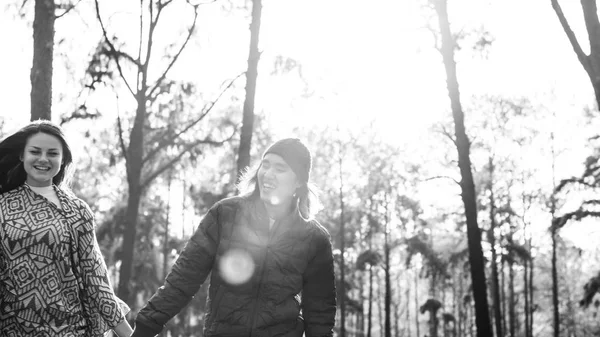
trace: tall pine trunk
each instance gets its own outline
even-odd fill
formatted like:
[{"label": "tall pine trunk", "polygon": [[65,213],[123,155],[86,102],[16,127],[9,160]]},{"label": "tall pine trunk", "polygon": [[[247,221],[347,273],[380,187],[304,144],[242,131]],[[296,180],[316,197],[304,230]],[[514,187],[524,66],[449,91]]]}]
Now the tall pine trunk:
[{"label": "tall pine trunk", "polygon": [[557,234],[555,229],[551,229],[552,251],[552,255],[551,259],[552,267],[552,292],[553,314],[553,326],[554,330],[553,335],[555,337],[559,337],[560,333],[560,315],[559,311],[558,290],[557,253]]},{"label": "tall pine trunk", "polygon": [[389,232],[389,216],[388,212],[389,202],[387,199],[388,197],[386,194],[385,215],[384,242],[385,265],[384,266],[385,280],[384,278],[385,288],[384,298],[385,312],[385,320],[384,337],[391,337],[391,300],[392,292],[391,287],[390,268],[390,255]]},{"label": "tall pine trunk", "polygon": [[471,168],[470,153],[470,142],[466,134],[464,119],[460,98],[460,93],[454,57],[455,42],[451,32],[447,9],[447,0],[433,0],[438,18],[441,36],[441,52],[446,73],[448,93],[450,100],[455,129],[455,140],[458,156],[458,164],[461,174],[461,195],[465,209],[469,252],[469,258],[474,299],[477,331],[477,337],[492,337],[493,333],[490,322],[484,259],[481,242],[481,233],[478,225],[475,189]]},{"label": "tall pine trunk", "polygon": [[168,274],[168,269],[169,269],[168,265],[170,252],[169,251],[169,240],[170,222],[171,200],[172,173],[171,169],[168,174],[167,195],[166,219],[165,224],[165,228],[163,248],[163,276],[165,279]]},{"label": "tall pine trunk", "polygon": [[525,337],[530,337],[529,334],[530,307],[529,301],[528,284],[528,277],[529,265],[527,260],[524,260],[523,263],[524,270],[523,271],[523,289],[524,307],[523,305],[524,311],[524,327]]},{"label": "tall pine trunk", "polygon": [[[372,329],[372,321],[373,311],[372,313],[373,305],[373,276],[374,278],[373,271],[374,267],[372,263],[369,266],[369,283],[368,302],[368,306],[367,329],[367,337],[371,337]],[[371,252],[373,247],[372,240],[372,236],[371,234],[369,241],[369,249]]]},{"label": "tall pine trunk", "polygon": [[384,301],[380,300],[385,297],[385,292],[384,288],[385,288],[382,284],[384,285],[384,277],[382,277],[381,273],[377,273],[376,277],[377,279],[377,294],[378,298],[377,302],[378,306],[378,320],[380,331],[380,336],[382,336],[385,330],[385,317],[384,319],[385,314]]},{"label": "tall pine trunk", "polygon": [[397,295],[396,302],[394,305],[394,336],[396,337],[400,337],[400,308],[402,304],[401,299],[401,279],[399,274],[397,274],[396,279],[396,283]]},{"label": "tall pine trunk", "polygon": [[515,337],[516,317],[515,309],[516,305],[515,298],[514,272],[514,263],[511,258],[508,264],[509,274],[509,280],[508,284],[509,290],[509,300],[508,304],[509,316],[509,337]]},{"label": "tall pine trunk", "polygon": [[[552,292],[553,314],[553,324],[554,330],[553,337],[559,337],[560,333],[560,317],[558,295],[557,249],[557,235],[558,228],[554,224],[556,209],[556,205],[555,192],[556,188],[555,183],[555,162],[554,133],[552,132],[550,136],[551,137],[552,169],[552,180],[553,188],[550,200],[550,212],[552,220],[551,227],[550,227],[552,247],[551,267],[552,281]],[[582,0],[583,4],[586,0]]]},{"label": "tall pine trunk", "polygon": [[489,173],[489,184],[488,188],[490,192],[489,202],[490,212],[490,228],[488,237],[490,242],[492,259],[490,261],[492,269],[492,278],[493,300],[496,335],[499,337],[503,336],[502,323],[502,316],[498,272],[495,233],[496,224],[495,207],[495,198],[493,186],[494,178],[494,165],[493,158],[490,156],[488,165]]},{"label": "tall pine trunk", "polygon": [[32,121],[40,119],[51,120],[52,100],[53,53],[54,47],[55,23],[55,4],[54,0],[35,0],[35,15],[33,25],[33,57],[32,66],[30,74],[31,87],[30,100],[30,120]]},{"label": "tall pine trunk", "polygon": [[260,53],[258,49],[261,19],[262,5],[262,0],[252,0],[252,17],[250,27],[251,34],[247,69],[246,74],[245,100],[243,107],[243,115],[237,164],[238,174],[238,178],[250,164],[250,153],[254,124],[254,115],[256,88],[258,73],[258,64],[260,57]]},{"label": "tall pine trunk", "polygon": [[419,313],[418,292],[418,284],[419,286],[418,279],[418,273],[419,272],[415,271],[414,276],[414,283],[415,289],[414,296],[415,312],[415,316],[416,330],[417,336],[420,336],[420,332]]},{"label": "tall pine trunk", "polygon": [[[534,289],[533,285],[534,271],[534,263],[533,256],[531,256],[529,272],[529,276],[528,280],[529,284],[527,285],[529,289],[529,302],[530,310],[529,329],[528,327],[529,333],[529,337],[533,337],[534,312],[535,305],[534,302]],[[532,240],[530,236],[529,243],[530,251],[531,253],[531,244]]]},{"label": "tall pine trunk", "polygon": [[338,163],[340,183],[339,184],[340,219],[340,281],[340,291],[341,297],[339,301],[340,303],[340,315],[341,319],[340,328],[340,337],[346,337],[346,312],[345,299],[346,295],[345,282],[345,233],[344,200],[344,195],[343,190],[344,186],[343,173],[343,156],[341,144],[340,145]]},{"label": "tall pine trunk", "polygon": [[[501,259],[501,267],[500,271],[501,281],[501,294],[502,308],[502,312],[506,313],[507,312],[506,307],[507,296],[506,295],[506,274],[505,270],[506,260],[503,256]],[[507,319],[506,315],[502,315],[502,329],[506,334],[507,328]],[[500,337],[504,337],[502,336],[497,336]]]},{"label": "tall pine trunk", "polygon": [[369,267],[369,284],[368,307],[367,328],[367,337],[371,337],[372,329],[372,321],[373,311],[372,313],[373,305],[373,270],[374,266],[372,265],[370,266]]}]

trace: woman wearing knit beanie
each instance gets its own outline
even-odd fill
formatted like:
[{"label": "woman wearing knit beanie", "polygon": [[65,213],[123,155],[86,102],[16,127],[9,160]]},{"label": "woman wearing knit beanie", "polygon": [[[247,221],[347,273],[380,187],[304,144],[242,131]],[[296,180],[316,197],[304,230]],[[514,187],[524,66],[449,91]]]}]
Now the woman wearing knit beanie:
[{"label": "woman wearing knit beanie", "polygon": [[156,336],[168,321],[186,306],[210,273],[210,283],[206,305],[203,336],[272,336],[295,337],[332,336],[336,309],[335,281],[332,248],[329,232],[311,217],[316,198],[310,187],[311,155],[309,149],[297,138],[287,138],[274,143],[265,152],[257,168],[246,173],[240,184],[241,195],[219,201],[206,214],[161,287],[138,314],[133,337]]}]

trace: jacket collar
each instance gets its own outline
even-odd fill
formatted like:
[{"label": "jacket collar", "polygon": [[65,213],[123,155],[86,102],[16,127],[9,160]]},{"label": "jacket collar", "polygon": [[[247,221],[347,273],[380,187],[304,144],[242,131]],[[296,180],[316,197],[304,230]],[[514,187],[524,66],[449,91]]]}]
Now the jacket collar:
[{"label": "jacket collar", "polygon": [[[252,195],[248,198],[250,203],[253,217],[261,224],[269,224],[269,216],[263,201],[262,201],[258,195]],[[280,224],[277,226],[281,226],[297,222],[298,219],[301,218],[299,210],[297,204],[291,207],[289,212],[282,218],[276,221]]]}]

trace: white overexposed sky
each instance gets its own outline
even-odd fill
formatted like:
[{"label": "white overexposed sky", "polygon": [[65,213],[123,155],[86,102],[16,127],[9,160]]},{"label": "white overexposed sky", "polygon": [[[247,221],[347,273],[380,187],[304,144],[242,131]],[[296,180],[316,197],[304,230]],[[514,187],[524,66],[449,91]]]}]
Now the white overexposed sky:
[{"label": "white overexposed sky", "polygon": [[[333,125],[358,130],[371,121],[380,129],[382,137],[400,145],[432,142],[429,132],[431,125],[449,117],[449,102],[446,94],[444,69],[431,34],[424,26],[426,21],[417,0],[372,0],[368,2],[355,0],[264,0],[260,48],[263,53],[256,98],[256,110],[266,115],[276,135],[286,135],[296,126]],[[484,27],[495,39],[486,56],[474,56],[466,39],[456,57],[463,104],[482,94],[499,95],[510,98],[525,97],[548,110],[550,125],[544,127],[561,129],[557,138],[565,149],[556,173],[560,178],[577,174],[587,152],[583,146],[586,135],[579,132],[583,108],[593,104],[593,93],[586,74],[576,59],[548,0],[451,0],[449,6],[454,31],[467,32]],[[171,75],[176,78],[198,82],[200,89],[211,91],[225,80],[244,70],[247,57],[248,22],[241,20],[243,14],[222,15],[218,3],[200,6],[199,35]],[[0,118],[5,120],[5,132],[13,131],[29,119],[29,76],[32,54],[32,32],[26,21],[15,17],[14,10],[0,12],[0,74],[4,74],[0,86]],[[74,88],[65,86],[71,73],[80,76],[99,37],[96,23],[84,22],[78,15],[69,15],[57,21],[56,41],[64,39],[62,50],[69,50],[69,56],[55,59],[54,116],[69,108],[69,98],[75,98]],[[303,75],[316,94],[306,99],[299,97],[303,85],[291,76],[268,76],[272,66],[264,63],[280,55],[297,60],[302,66]],[[135,24],[137,5],[104,19],[114,28],[122,27],[120,40],[135,39],[137,32]],[[175,13],[159,29],[159,39],[176,43],[182,39],[182,29],[191,17],[188,13]],[[562,5],[585,51],[588,45],[578,1],[562,0]],[[81,11],[89,15],[91,1],[84,1]],[[126,109],[133,101],[120,101],[120,109]],[[430,196],[434,200],[439,186],[433,186]],[[110,2],[101,1],[101,6],[116,6]],[[104,112],[109,116],[116,111],[116,107]],[[534,161],[547,159],[526,155]],[[117,6],[122,7],[128,2],[119,2]],[[57,99],[64,95],[66,102]],[[32,12],[31,1],[27,11]]]}]

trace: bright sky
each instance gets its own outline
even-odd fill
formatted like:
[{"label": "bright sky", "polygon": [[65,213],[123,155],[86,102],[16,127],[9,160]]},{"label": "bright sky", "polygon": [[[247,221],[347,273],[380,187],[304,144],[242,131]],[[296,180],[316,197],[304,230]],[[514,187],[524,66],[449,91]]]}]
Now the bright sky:
[{"label": "bright sky", "polygon": [[[275,134],[285,135],[295,126],[309,127],[315,123],[336,125],[359,130],[369,121],[375,120],[383,137],[398,144],[429,142],[429,125],[449,116],[444,76],[441,58],[433,46],[431,34],[423,26],[426,21],[416,1],[370,0],[368,4],[357,0],[264,0],[261,45],[263,55],[257,91],[257,110],[267,115]],[[525,96],[535,102],[545,101],[558,114],[554,123],[567,128],[559,138],[568,149],[564,153],[566,165],[559,165],[558,177],[577,175],[586,152],[582,147],[584,135],[577,132],[577,122],[567,122],[580,115],[584,106],[592,104],[593,95],[587,77],[577,60],[547,0],[450,0],[450,9],[455,31],[486,28],[495,39],[488,56],[472,59],[467,41],[457,56],[459,79],[464,106],[473,95],[494,94],[515,97]],[[202,79],[203,88],[209,91],[244,69],[247,55],[248,26],[235,15],[222,16],[218,4],[202,6],[199,24],[200,38],[182,58],[182,65],[173,70],[173,76],[188,80]],[[0,82],[0,99],[3,103],[0,118],[6,120],[6,131],[14,130],[29,119],[29,75],[32,54],[31,29],[22,20],[14,18],[13,11],[1,11],[0,18],[0,45],[11,51],[0,53],[0,70],[6,80]],[[80,73],[98,36],[79,28],[82,21],[76,15],[57,20],[57,40],[64,38],[69,54],[70,71]],[[304,86],[293,77],[269,77],[270,65],[263,64],[279,54],[302,63],[303,75],[317,95],[303,100],[299,94]],[[68,108],[74,90],[60,84],[69,82],[63,61],[55,63],[54,115]],[[563,0],[563,7],[577,33],[585,38],[578,2]],[[164,38],[172,41],[190,16],[176,14],[168,25],[161,26]],[[128,28],[132,38],[137,34],[129,22],[136,16],[134,7],[129,12],[111,16],[111,24]],[[65,96],[67,102],[58,102],[61,95]],[[129,102],[120,103],[122,109],[128,107]],[[587,48],[586,38],[579,41]]]}]

